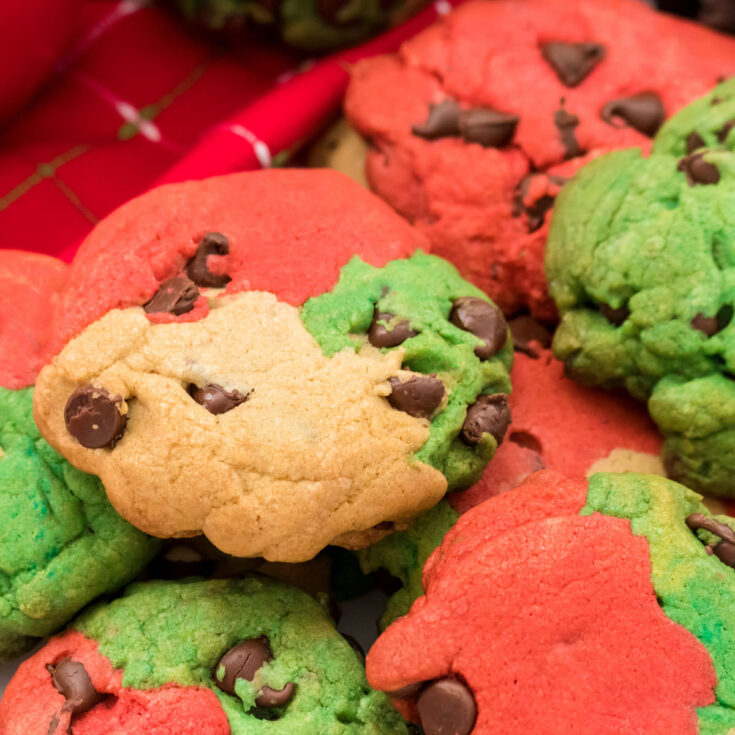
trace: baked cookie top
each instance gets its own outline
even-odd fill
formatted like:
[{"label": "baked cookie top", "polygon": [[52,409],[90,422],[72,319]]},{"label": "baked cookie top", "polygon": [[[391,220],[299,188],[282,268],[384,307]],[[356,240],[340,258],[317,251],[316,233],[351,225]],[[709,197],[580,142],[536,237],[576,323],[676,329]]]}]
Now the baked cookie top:
[{"label": "baked cookie top", "polygon": [[731,622],[735,593],[735,537],[733,519],[709,516],[698,494],[658,476],[595,474],[588,482],[545,471],[535,474],[515,490],[490,499],[463,515],[424,567],[425,596],[383,633],[367,656],[368,680],[377,688],[392,692],[399,707],[429,733],[450,732],[478,735],[495,732],[630,732],[726,735],[735,725],[735,649]]},{"label": "baked cookie top", "polygon": [[666,437],[665,455],[669,473],[692,486],[714,494],[734,494],[732,453],[735,424],[735,325],[732,320],[734,304],[735,218],[732,205],[735,187],[735,82],[730,79],[665,123],[655,140],[652,155],[644,157],[639,149],[612,153],[589,164],[568,184],[559,200],[549,238],[546,263],[551,291],[564,318],[554,340],[554,351],[565,363],[569,374],[583,382],[607,386],[624,385],[634,396],[648,401],[650,413]]},{"label": "baked cookie top", "polygon": [[55,638],[20,667],[0,702],[0,730],[6,735],[61,735],[69,730],[84,735],[114,733],[126,735],[148,732],[188,735],[272,734],[277,735],[406,735],[406,725],[384,694],[369,689],[361,659],[349,643],[339,635],[324,609],[308,594],[279,583],[256,577],[243,579],[177,582],[151,582],[130,586],[125,596],[87,611],[62,635]]},{"label": "baked cookie top", "polygon": [[507,430],[512,344],[503,315],[480,291],[461,279],[450,264],[420,251],[426,240],[375,197],[340,175],[324,171],[274,171],[234,175],[160,188],[122,207],[93,231],[72,264],[59,318],[54,325],[52,350],[61,350],[41,373],[36,391],[35,416],[45,437],[76,466],[101,476],[114,507],[138,527],[157,536],[187,536],[202,532],[227,553],[286,561],[308,560],[328,543],[363,546],[436,503],[450,487],[467,487],[477,479]]},{"label": "baked cookie top", "polygon": [[637,0],[611,0],[600,4],[579,0],[496,0],[464,3],[441,22],[404,43],[398,53],[364,60],[355,65],[345,104],[346,117],[371,144],[367,159],[367,176],[374,190],[430,237],[435,253],[454,262],[464,276],[487,292],[507,314],[527,305],[539,317],[554,318],[543,272],[543,251],[554,197],[580,165],[606,151],[636,145],[648,146],[660,123],[735,70],[735,40],[653,10]]}]

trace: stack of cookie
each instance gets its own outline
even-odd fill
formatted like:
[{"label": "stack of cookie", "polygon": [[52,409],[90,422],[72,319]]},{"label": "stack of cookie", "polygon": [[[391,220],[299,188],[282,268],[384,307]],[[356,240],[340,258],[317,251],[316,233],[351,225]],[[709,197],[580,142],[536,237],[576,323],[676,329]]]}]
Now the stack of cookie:
[{"label": "stack of cookie", "polygon": [[[34,254],[0,250],[0,503],[5,519],[0,551],[0,657],[7,659],[70,624],[19,667],[0,701],[0,735],[186,734],[423,735],[560,734],[732,735],[735,731],[735,519],[726,514],[735,485],[735,79],[735,40],[658,13],[636,1],[471,0],[392,54],[356,66],[341,123],[312,153],[313,160],[350,171],[377,194],[334,171],[297,169],[238,174],[157,188],[113,212],[83,243],[70,266]],[[338,547],[391,594],[367,660],[337,629],[322,560],[326,547]]]}]

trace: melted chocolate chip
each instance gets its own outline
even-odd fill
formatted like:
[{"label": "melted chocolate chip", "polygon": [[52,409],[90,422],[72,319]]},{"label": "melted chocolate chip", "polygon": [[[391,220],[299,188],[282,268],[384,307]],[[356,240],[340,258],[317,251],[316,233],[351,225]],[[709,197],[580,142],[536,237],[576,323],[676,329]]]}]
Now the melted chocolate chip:
[{"label": "melted chocolate chip", "polygon": [[403,382],[395,376],[389,379],[392,391],[387,399],[392,407],[418,418],[430,418],[441,403],[445,393],[444,384],[434,376],[416,375]]},{"label": "melted chocolate chip", "polygon": [[217,415],[225,413],[233,409],[243,403],[248,399],[249,395],[244,395],[237,390],[227,391],[221,386],[216,384],[209,384],[203,388],[199,388],[193,384],[189,388],[189,393],[194,400],[205,408],[211,413]]},{"label": "melted chocolate chip", "polygon": [[550,331],[542,324],[533,317],[529,315],[523,315],[511,319],[508,323],[513,339],[514,349],[527,355],[534,358],[539,358],[539,352],[533,343],[538,343],[544,350],[551,346],[552,335]]},{"label": "melted chocolate chip", "polygon": [[479,144],[488,148],[502,148],[511,142],[520,119],[518,116],[491,109],[476,108],[468,110],[461,110],[459,114],[459,128],[460,134],[466,142]]},{"label": "melted chocolate chip", "polygon": [[105,390],[88,384],[80,387],[71,395],[67,402],[64,415],[67,430],[82,446],[93,449],[114,447],[123,435],[127,424],[127,415],[120,412],[122,400],[121,396],[112,396]]},{"label": "melted chocolate chip", "polygon": [[705,147],[706,143],[701,136],[697,131],[692,131],[688,136],[686,140],[686,149],[688,155],[699,149]]},{"label": "melted chocolate chip", "polygon": [[601,117],[607,123],[615,127],[619,127],[618,120],[622,120],[629,126],[649,137],[653,137],[665,120],[665,110],[662,100],[657,94],[650,92],[645,92],[630,97],[614,100],[608,103],[602,108]]},{"label": "melted chocolate chip", "polygon": [[161,283],[157,292],[151,300],[143,306],[145,313],[169,313],[179,316],[192,310],[199,296],[199,290],[193,282],[184,276],[176,276]]},{"label": "melted chocolate chip", "polygon": [[[228,694],[235,695],[235,684],[238,679],[253,681],[257,672],[267,663],[273,659],[267,643],[260,639],[249,639],[238,644],[225,653],[219,661],[214,672],[214,681],[220,689]],[[256,705],[260,707],[280,707],[286,704],[293,696],[295,688],[293,684],[289,682],[282,690],[275,690],[264,685],[255,701]]]},{"label": "melted chocolate chip", "polygon": [[216,274],[211,272],[208,267],[208,257],[227,255],[230,250],[229,240],[223,234],[216,232],[210,232],[205,235],[199,245],[196,253],[187,266],[186,270],[187,274],[193,283],[201,287],[212,288],[222,288],[232,279],[226,274]]},{"label": "melted chocolate chip", "polygon": [[544,58],[551,66],[562,83],[568,87],[575,87],[581,83],[604,57],[605,53],[604,46],[594,43],[573,43],[557,41],[541,44],[541,52]]},{"label": "melted chocolate chip", "polygon": [[[555,199],[555,195],[546,193],[530,204],[526,204],[528,193],[534,180],[545,175],[539,174],[531,174],[524,177],[519,183],[514,192],[513,209],[513,216],[520,216],[524,213],[527,218],[526,223],[529,232],[535,232],[543,226],[547,213],[553,206]],[[547,176],[548,182],[561,188],[569,179],[558,176]]]},{"label": "melted chocolate chip", "polygon": [[477,346],[473,352],[482,360],[487,360],[501,350],[507,341],[507,324],[502,313],[498,308],[482,299],[474,297],[465,297],[455,300],[450,314],[450,320],[453,325],[471,333],[483,340],[482,344]]},{"label": "melted chocolate chip", "polygon": [[412,127],[413,134],[429,140],[434,140],[445,137],[457,136],[460,134],[459,125],[459,119],[460,107],[454,100],[446,100],[440,103],[429,105],[428,117],[424,123]]},{"label": "melted chocolate chip", "polygon": [[630,312],[626,305],[616,308],[611,307],[607,304],[599,304],[599,312],[604,316],[606,320],[615,326],[620,326],[627,320],[630,315]]},{"label": "melted chocolate chip", "polygon": [[476,445],[481,441],[483,434],[488,433],[494,437],[497,443],[501,443],[510,424],[511,418],[507,394],[480,395],[476,402],[469,407],[461,432],[462,439],[469,445]]},{"label": "melted chocolate chip", "polygon": [[713,554],[724,563],[730,567],[735,568],[735,531],[725,524],[720,522],[713,518],[698,513],[689,515],[686,519],[686,524],[695,534],[698,529],[705,530],[722,539],[713,546],[706,545],[706,549],[708,553]]},{"label": "melted chocolate chip", "polygon": [[368,333],[368,341],[374,346],[380,348],[390,348],[400,345],[408,339],[417,336],[418,332],[412,330],[408,321],[402,319],[398,319],[392,314],[385,312],[376,312]]},{"label": "melted chocolate chip", "polygon": [[565,158],[566,160],[583,155],[585,152],[580,146],[576,138],[574,130],[579,124],[579,120],[578,116],[568,113],[563,109],[559,109],[554,114],[554,121],[556,126],[560,133],[561,139],[565,149]]},{"label": "melted chocolate chip", "polygon": [[53,686],[67,699],[66,709],[74,714],[81,714],[88,711],[104,699],[105,695],[95,689],[83,665],[68,657],[59,661],[56,665],[47,667],[52,677]]},{"label": "melted chocolate chip", "polygon": [[729,120],[717,133],[717,138],[720,143],[725,143],[732,129],[735,128],[735,120]]},{"label": "melted chocolate chip", "polygon": [[718,183],[720,179],[720,175],[719,171],[715,165],[704,160],[705,151],[689,155],[681,159],[678,164],[678,170],[685,172],[689,186],[702,185],[713,185]]},{"label": "melted chocolate chip", "polygon": [[465,684],[456,679],[449,678],[436,681],[427,686],[418,697],[417,707],[422,727],[426,735],[469,735],[473,729],[477,716],[477,706],[472,692]]}]

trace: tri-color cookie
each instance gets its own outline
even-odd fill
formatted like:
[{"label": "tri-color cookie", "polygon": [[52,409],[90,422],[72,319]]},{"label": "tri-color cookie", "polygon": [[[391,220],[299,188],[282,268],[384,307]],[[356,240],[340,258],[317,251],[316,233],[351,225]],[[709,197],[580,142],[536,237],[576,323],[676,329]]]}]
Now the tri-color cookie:
[{"label": "tri-color cookie", "polygon": [[0,251],[0,528],[0,661],[31,647],[35,641],[58,629],[92,600],[129,582],[156,552],[158,544],[121,519],[111,507],[99,480],[74,469],[42,439],[32,419],[32,382],[41,363],[51,317],[66,276],[66,267],[60,261],[30,253]]},{"label": "tri-color cookie", "polygon": [[516,353],[511,377],[514,389],[509,399],[512,421],[506,436],[479,482],[466,491],[454,493],[416,520],[408,529],[396,533],[358,554],[364,572],[385,569],[402,587],[392,594],[381,620],[382,628],[407,611],[414,600],[422,594],[421,574],[424,563],[462,513],[491,497],[513,489],[534,472],[546,468],[574,477],[582,478],[599,471],[665,474],[660,456],[662,439],[641,405],[621,392],[610,393],[581,385],[564,376],[563,363],[554,359],[548,348],[551,335],[530,317],[521,317],[510,322]]},{"label": "tri-color cookie", "polygon": [[516,490],[490,499],[462,516],[423,570],[425,592],[408,614],[386,629],[367,656],[367,676],[372,686],[390,692],[403,714],[420,723],[426,735],[473,735],[543,733],[550,735],[644,733],[648,735],[729,735],[735,727],[735,521],[709,515],[696,493],[658,476],[595,474],[588,482],[545,471],[532,476]]},{"label": "tri-color cookie", "polygon": [[108,735],[252,735],[406,735],[406,726],[385,695],[368,688],[361,658],[339,634],[323,608],[305,592],[257,577],[238,580],[152,582],[131,586],[124,597],[86,612],[62,635],[55,638],[20,667],[0,702],[0,735]]},{"label": "tri-color cookie", "polygon": [[170,0],[189,22],[236,39],[246,31],[252,32],[273,31],[286,43],[298,49],[311,52],[323,52],[355,44],[391,25],[401,22],[426,4],[429,0]]},{"label": "tri-color cookie", "polygon": [[404,43],[399,53],[360,61],[354,68],[344,108],[349,121],[371,144],[367,157],[367,176],[374,190],[431,238],[434,252],[454,262],[464,276],[488,293],[507,314],[526,306],[539,318],[555,318],[543,271],[543,254],[552,203],[565,182],[583,163],[606,151],[634,145],[646,146],[666,118],[712,87],[719,78],[735,73],[735,40],[691,23],[656,12],[638,0],[607,0],[603,3],[586,0],[479,0],[463,4],[442,22]]},{"label": "tri-color cookie", "polygon": [[363,547],[437,503],[448,489],[471,486],[479,477],[507,430],[512,344],[502,312],[443,260],[419,251],[427,241],[380,200],[339,174],[325,171],[272,170],[161,187],[123,206],[94,229],[74,260],[53,335],[56,357],[39,375],[34,414],[45,437],[76,466],[101,476],[114,507],[127,519],[153,536],[180,537],[203,533],[224,552],[291,562],[309,559],[328,543]]},{"label": "tri-color cookie", "polygon": [[649,412],[666,438],[664,456],[669,475],[708,494],[735,496],[735,295],[732,284],[735,273],[735,213],[735,80],[730,80],[677,114],[658,133],[651,156],[643,157],[638,149],[614,153],[592,162],[566,187],[558,204],[549,239],[546,266],[551,290],[563,319],[554,339],[554,353],[565,362],[568,374],[584,383],[624,387],[637,398],[648,401]]}]

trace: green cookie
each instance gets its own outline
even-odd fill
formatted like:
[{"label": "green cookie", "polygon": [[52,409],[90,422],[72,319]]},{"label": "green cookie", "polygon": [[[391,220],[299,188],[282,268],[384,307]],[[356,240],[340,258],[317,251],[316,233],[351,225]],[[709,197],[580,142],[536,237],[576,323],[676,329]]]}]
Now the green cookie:
[{"label": "green cookie", "polygon": [[705,493],[735,496],[735,229],[735,80],[729,80],[670,119],[657,134],[652,154],[646,159],[635,149],[605,155],[585,166],[563,190],[556,205],[546,252],[546,270],[551,293],[563,318],[554,340],[554,355],[565,361],[569,375],[588,385],[625,386],[636,398],[648,401],[649,411],[666,438],[664,453],[669,475]]},{"label": "green cookie", "polygon": [[65,623],[90,601],[125,584],[137,575],[158,549],[159,542],[143,534],[121,519],[110,505],[100,481],[73,468],[40,437],[32,418],[32,389],[14,391],[0,388],[0,517],[3,531],[0,541],[0,660],[12,657]]}]

